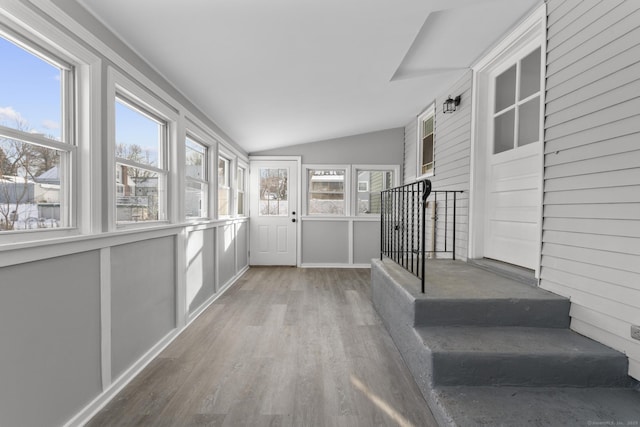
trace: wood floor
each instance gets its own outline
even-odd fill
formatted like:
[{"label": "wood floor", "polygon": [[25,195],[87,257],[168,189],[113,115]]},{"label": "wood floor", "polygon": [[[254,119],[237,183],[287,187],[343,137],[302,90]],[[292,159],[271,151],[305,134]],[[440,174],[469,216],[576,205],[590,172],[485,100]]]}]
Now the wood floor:
[{"label": "wood floor", "polygon": [[433,426],[437,425],[407,368],[372,306],[369,295],[371,272],[367,269],[300,269],[285,267],[251,268],[237,284],[213,304],[90,422],[89,426],[369,426]]}]

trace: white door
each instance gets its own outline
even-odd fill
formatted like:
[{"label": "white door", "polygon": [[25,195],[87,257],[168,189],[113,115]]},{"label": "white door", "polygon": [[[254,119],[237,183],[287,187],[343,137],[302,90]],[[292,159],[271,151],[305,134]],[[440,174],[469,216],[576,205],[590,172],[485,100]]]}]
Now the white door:
[{"label": "white door", "polygon": [[484,256],[535,270],[538,265],[541,226],[542,184],[543,97],[541,92],[543,73],[540,47],[533,47],[515,56],[494,71],[491,77],[488,117],[491,131],[487,142],[486,169]]},{"label": "white door", "polygon": [[250,265],[280,265],[295,266],[297,259],[297,203],[298,165],[296,160],[274,161],[258,160],[250,163]]}]

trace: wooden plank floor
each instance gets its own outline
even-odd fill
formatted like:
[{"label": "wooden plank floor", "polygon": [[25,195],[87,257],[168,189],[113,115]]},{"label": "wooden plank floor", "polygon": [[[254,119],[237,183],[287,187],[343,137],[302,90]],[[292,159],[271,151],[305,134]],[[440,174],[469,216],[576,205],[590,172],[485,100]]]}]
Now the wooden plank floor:
[{"label": "wooden plank floor", "polygon": [[407,368],[372,306],[369,295],[370,269],[300,269],[285,267],[250,268],[239,282],[213,304],[101,411],[90,421],[89,426],[378,426],[433,426],[437,425]]}]

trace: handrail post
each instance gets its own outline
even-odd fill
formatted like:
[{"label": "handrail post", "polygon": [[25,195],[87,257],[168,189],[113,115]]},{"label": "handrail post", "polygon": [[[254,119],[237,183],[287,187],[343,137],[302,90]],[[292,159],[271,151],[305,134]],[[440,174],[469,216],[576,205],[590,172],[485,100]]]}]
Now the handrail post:
[{"label": "handrail post", "polygon": [[422,234],[421,238],[422,242],[421,259],[422,262],[421,267],[421,292],[425,294],[425,275],[426,253],[425,246],[426,244],[425,239],[426,235],[425,231],[426,225],[426,201],[431,191],[431,182],[428,180],[424,180],[423,192],[421,201],[422,203]]}]

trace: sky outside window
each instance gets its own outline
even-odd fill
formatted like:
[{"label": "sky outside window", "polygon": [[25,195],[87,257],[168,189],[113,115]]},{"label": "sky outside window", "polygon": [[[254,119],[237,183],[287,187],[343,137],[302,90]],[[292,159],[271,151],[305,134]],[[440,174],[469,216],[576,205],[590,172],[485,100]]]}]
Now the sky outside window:
[{"label": "sky outside window", "polygon": [[61,69],[28,52],[0,36],[0,60],[2,64],[0,68],[0,124],[7,127],[33,133],[38,133],[57,140],[61,139],[62,105],[61,90]]},{"label": "sky outside window", "polygon": [[162,126],[157,122],[117,100],[115,105],[116,123],[116,156],[122,158],[134,161],[138,163],[162,167],[158,162],[158,158],[160,146],[162,140],[161,136]]}]

